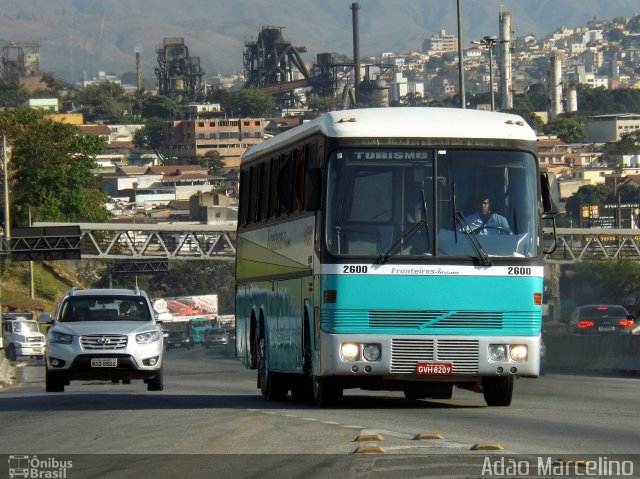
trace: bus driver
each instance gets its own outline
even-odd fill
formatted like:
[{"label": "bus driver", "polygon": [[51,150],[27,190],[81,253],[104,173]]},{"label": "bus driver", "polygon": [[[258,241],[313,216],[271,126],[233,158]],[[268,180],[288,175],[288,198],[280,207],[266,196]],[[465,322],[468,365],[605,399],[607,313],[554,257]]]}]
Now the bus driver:
[{"label": "bus driver", "polygon": [[478,211],[465,218],[468,225],[468,231],[473,234],[482,235],[513,234],[505,217],[497,213],[491,211],[491,204],[489,195],[485,194],[478,195],[477,207]]}]

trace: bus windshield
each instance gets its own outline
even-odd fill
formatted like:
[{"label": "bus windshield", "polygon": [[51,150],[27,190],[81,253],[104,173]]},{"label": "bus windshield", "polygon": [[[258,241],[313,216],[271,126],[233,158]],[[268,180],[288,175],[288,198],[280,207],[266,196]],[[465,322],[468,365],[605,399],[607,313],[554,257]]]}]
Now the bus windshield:
[{"label": "bus windshield", "polygon": [[513,151],[399,149],[346,149],[333,152],[330,159],[326,224],[326,247],[334,255],[378,257],[384,261],[394,256],[417,257],[532,257],[538,254],[537,233],[538,229],[536,193],[537,183],[534,156],[530,153]]}]

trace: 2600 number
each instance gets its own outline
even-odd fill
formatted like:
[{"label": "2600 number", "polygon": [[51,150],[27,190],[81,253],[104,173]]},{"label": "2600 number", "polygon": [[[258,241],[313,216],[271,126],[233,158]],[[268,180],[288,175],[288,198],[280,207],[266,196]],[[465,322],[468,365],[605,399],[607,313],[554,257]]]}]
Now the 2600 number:
[{"label": "2600 number", "polygon": [[366,274],[368,271],[368,267],[363,265],[344,265],[343,268],[343,273],[348,274]]},{"label": "2600 number", "polygon": [[529,276],[532,272],[531,268],[527,267],[509,267],[508,270],[508,274],[511,275],[525,275]]}]

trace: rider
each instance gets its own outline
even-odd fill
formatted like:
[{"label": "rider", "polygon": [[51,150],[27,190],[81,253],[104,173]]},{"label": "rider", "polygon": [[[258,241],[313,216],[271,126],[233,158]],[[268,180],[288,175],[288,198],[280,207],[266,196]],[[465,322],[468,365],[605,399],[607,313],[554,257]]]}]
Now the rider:
[{"label": "rider", "polygon": [[477,206],[478,211],[464,218],[469,227],[468,231],[474,234],[483,235],[513,234],[505,217],[497,213],[491,211],[491,202],[488,194],[484,193],[478,196]]}]

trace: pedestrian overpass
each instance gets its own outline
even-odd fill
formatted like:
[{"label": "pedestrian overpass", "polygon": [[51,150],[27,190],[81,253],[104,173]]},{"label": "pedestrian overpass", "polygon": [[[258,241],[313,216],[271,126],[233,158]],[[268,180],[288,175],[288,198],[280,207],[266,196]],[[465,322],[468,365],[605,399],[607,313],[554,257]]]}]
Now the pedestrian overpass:
[{"label": "pedestrian overpass", "polygon": [[[80,234],[78,246],[81,253],[81,259],[128,260],[137,261],[170,260],[231,260],[235,259],[236,243],[236,224],[220,225],[210,225],[181,223],[165,224],[115,223],[80,223],[73,226],[79,226]],[[632,229],[611,229],[555,228],[557,241],[555,250],[546,256],[546,262],[553,264],[571,264],[586,260],[605,261],[627,259],[640,262],[640,230]],[[544,249],[549,249],[553,237],[551,228],[544,228]],[[51,223],[39,222],[32,226],[41,227],[72,226],[68,223]],[[43,242],[36,247],[55,248],[55,242]],[[12,253],[23,252],[15,250],[19,247],[13,244]],[[34,246],[25,244],[21,248],[30,248]]]}]

